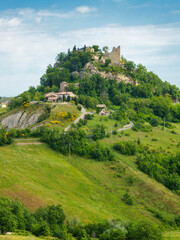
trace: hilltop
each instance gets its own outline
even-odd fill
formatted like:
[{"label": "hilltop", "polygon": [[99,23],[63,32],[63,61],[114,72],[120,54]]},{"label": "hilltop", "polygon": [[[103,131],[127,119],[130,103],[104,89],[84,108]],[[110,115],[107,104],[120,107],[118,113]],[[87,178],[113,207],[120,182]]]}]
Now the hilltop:
[{"label": "hilltop", "polygon": [[175,86],[163,81],[155,74],[149,71],[141,64],[137,65],[121,56],[119,47],[109,52],[105,46],[102,51],[98,45],[78,49],[74,47],[72,51],[58,54],[54,65],[49,65],[45,74],[41,77],[40,84],[37,88],[31,86],[28,90],[17,96],[11,101],[9,108],[0,109],[1,128],[0,133],[0,147],[1,181],[0,195],[14,199],[18,198],[29,210],[34,211],[41,206],[46,206],[52,204],[61,204],[67,218],[71,220],[73,215],[84,224],[119,218],[125,228],[131,221],[142,220],[157,224],[163,228],[179,228],[180,201],[179,197],[180,189],[180,155],[179,151],[180,121],[180,90]]}]

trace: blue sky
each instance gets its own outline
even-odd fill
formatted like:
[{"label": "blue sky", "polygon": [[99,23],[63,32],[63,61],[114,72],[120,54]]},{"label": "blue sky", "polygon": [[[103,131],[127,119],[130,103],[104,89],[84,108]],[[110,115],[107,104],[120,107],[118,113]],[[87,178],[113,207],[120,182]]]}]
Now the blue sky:
[{"label": "blue sky", "polygon": [[180,0],[153,0],[149,1],[137,0],[68,0],[64,1],[60,0],[8,0],[1,1],[0,8],[0,96],[14,96],[27,89],[30,85],[38,86],[40,78],[45,72],[48,64],[53,64],[58,53],[62,51],[66,52],[68,48],[72,48],[76,44],[78,48],[87,45],[97,44],[101,47],[108,46],[110,50],[114,46],[121,46],[122,55],[128,59],[133,61],[137,64],[141,63],[146,66],[148,70],[152,71],[161,77],[162,81],[167,81],[180,87]]}]

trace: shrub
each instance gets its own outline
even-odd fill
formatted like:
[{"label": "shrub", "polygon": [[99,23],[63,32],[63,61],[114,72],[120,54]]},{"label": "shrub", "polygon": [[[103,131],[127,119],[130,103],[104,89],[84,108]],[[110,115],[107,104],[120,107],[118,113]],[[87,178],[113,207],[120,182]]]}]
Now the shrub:
[{"label": "shrub", "polygon": [[156,138],[152,138],[152,141],[158,141],[158,139]]},{"label": "shrub", "polygon": [[113,145],[114,149],[119,151],[121,154],[130,156],[131,155],[135,155],[137,150],[136,145],[134,142],[128,141],[126,142],[118,142]]},{"label": "shrub", "polygon": [[119,229],[115,229],[111,228],[112,229],[109,229],[105,231],[104,231],[102,235],[100,235],[99,240],[125,240],[125,232],[123,230]]},{"label": "shrub", "polygon": [[94,116],[93,114],[86,114],[85,117],[85,119],[90,120],[92,120]]},{"label": "shrub", "polygon": [[1,129],[0,132],[0,146],[7,145],[5,144],[10,144],[14,141],[13,140],[11,136],[8,132],[5,131],[5,129]]},{"label": "shrub", "polygon": [[113,130],[112,133],[113,135],[117,135],[118,134],[117,130]]},{"label": "shrub", "polygon": [[100,124],[96,125],[93,129],[93,139],[96,140],[103,139],[106,135],[105,129],[104,125],[98,125]]},{"label": "shrub", "polygon": [[133,200],[130,195],[129,193],[125,193],[122,198],[122,201],[129,205],[133,205]]},{"label": "shrub", "polygon": [[132,130],[138,132],[138,128],[134,126],[133,125]]},{"label": "shrub", "polygon": [[157,127],[159,124],[159,122],[157,118],[152,118],[150,121],[151,126],[153,127]]},{"label": "shrub", "polygon": [[78,105],[77,108],[80,112],[82,109],[81,105]]}]

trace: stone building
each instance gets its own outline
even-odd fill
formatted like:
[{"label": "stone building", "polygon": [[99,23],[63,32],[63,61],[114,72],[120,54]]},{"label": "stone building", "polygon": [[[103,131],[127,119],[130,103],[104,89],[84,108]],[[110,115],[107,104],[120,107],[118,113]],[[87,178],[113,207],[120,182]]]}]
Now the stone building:
[{"label": "stone building", "polygon": [[114,47],[113,47],[112,51],[109,53],[107,50],[105,53],[105,57],[106,59],[110,59],[111,60],[111,64],[115,65],[119,65],[121,62],[121,61],[120,46],[116,47],[118,48]]},{"label": "stone building", "polygon": [[70,85],[66,82],[64,81],[60,83],[60,90],[58,91],[65,91],[65,87],[68,87]]},{"label": "stone building", "polygon": [[8,102],[2,102],[0,105],[1,108],[5,108],[8,107]]},{"label": "stone building", "polygon": [[109,116],[110,113],[107,111],[106,110],[106,105],[104,104],[98,104],[96,107],[96,108],[98,111],[99,115],[104,116]]},{"label": "stone building", "polygon": [[[69,100],[73,100],[71,99],[77,96],[72,92],[65,91],[67,90],[65,88],[69,86],[69,84],[68,83],[64,81],[65,82],[61,82],[60,84],[60,88],[59,92],[50,92],[45,94],[45,96],[48,102],[57,102],[59,99],[60,101],[67,100],[69,97]],[[78,86],[78,83],[76,83],[75,86]]]}]

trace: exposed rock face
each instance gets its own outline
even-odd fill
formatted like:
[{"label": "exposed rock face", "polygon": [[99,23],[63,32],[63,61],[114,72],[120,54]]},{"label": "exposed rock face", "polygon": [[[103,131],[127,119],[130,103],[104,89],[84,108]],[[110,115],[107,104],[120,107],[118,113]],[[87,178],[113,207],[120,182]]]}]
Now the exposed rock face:
[{"label": "exposed rock face", "polygon": [[127,84],[129,83],[134,84],[135,84],[134,80],[129,77],[125,76],[127,75],[116,73],[118,74],[107,73],[104,71],[100,71],[91,63],[87,63],[84,68],[85,70],[80,72],[79,75],[81,78],[87,75],[93,76],[91,75],[96,74],[98,74],[103,77],[109,79],[113,79],[117,81],[117,82],[121,82],[122,81]]},{"label": "exposed rock face", "polygon": [[1,122],[2,125],[8,129],[13,128],[23,129],[29,127],[34,124],[37,123],[39,117],[42,113],[42,111],[35,112],[28,115],[26,112],[22,111],[16,113],[4,118]]}]

